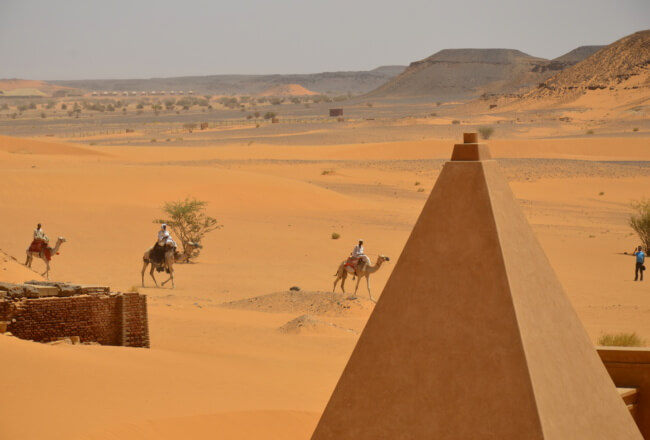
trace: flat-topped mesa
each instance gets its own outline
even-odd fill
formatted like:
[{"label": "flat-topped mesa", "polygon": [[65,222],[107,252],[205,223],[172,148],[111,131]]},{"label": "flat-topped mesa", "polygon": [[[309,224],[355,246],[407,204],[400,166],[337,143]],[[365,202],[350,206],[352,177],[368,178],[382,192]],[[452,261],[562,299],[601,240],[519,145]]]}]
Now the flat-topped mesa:
[{"label": "flat-topped mesa", "polygon": [[488,160],[492,159],[488,145],[484,144],[478,143],[478,133],[463,133],[463,144],[455,144],[454,147],[451,160],[454,161],[475,161]]}]

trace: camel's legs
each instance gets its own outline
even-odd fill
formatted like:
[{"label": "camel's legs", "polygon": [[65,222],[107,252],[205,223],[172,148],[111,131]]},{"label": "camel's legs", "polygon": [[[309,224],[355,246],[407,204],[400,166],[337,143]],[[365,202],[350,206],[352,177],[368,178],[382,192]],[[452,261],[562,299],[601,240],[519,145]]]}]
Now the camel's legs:
[{"label": "camel's legs", "polygon": [[31,254],[29,250],[29,248],[26,252],[26,259],[25,266],[30,267],[31,267]]},{"label": "camel's legs", "polygon": [[[342,265],[338,268],[338,269],[336,273],[336,278],[334,282],[332,291],[334,292],[336,291],[336,287],[338,283],[340,280],[344,280],[344,275],[346,275],[346,273]],[[343,281],[342,283],[342,289],[343,287]],[[344,293],[344,288],[343,291]]]},{"label": "camel's legs", "polygon": [[343,271],[341,274],[341,292],[345,293],[345,281],[348,277],[348,273],[347,273],[344,268]]},{"label": "camel's legs", "polygon": [[146,269],[149,264],[149,262],[148,261],[143,259],[143,265],[141,273],[142,285],[142,287],[145,287],[144,281],[144,277]]},{"label": "camel's legs", "polygon": [[171,281],[172,283],[172,289],[175,288],[173,272],[173,269],[170,269],[170,275],[169,279],[166,280],[161,283],[161,286],[164,286],[167,282]]},{"label": "camel's legs", "polygon": [[366,277],[367,283],[367,288],[369,295],[371,301],[376,302],[371,293],[370,285],[369,276]]},{"label": "camel's legs", "polygon": [[45,276],[48,281],[49,279],[49,269],[50,271],[49,261],[47,261],[47,258],[44,258],[44,260],[46,264],[46,269],[42,276]]},{"label": "camel's legs", "polygon": [[158,286],[157,282],[154,276],[155,265],[152,262],[151,266],[150,275],[154,282],[155,286],[155,287],[159,287]]}]

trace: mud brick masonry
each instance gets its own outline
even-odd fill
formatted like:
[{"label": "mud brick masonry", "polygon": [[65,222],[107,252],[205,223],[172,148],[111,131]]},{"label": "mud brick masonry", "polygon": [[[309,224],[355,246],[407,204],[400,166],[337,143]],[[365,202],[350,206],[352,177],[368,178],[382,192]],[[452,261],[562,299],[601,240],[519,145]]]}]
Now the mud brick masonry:
[{"label": "mud brick masonry", "polygon": [[149,347],[149,339],[146,296],[136,293],[118,293],[110,292],[108,287],[75,285],[58,283],[30,282],[20,285],[0,283],[0,324],[5,324],[7,331],[20,338],[42,342],[49,342],[66,337],[78,336],[81,342],[94,342],[104,345],[139,347]]}]

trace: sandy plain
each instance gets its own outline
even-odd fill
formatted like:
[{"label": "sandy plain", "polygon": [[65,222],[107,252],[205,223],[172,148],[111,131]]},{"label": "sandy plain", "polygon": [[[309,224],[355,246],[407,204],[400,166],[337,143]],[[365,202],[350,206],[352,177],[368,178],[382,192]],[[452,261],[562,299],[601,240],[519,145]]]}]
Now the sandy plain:
[{"label": "sandy plain", "polygon": [[[36,222],[41,222],[50,237],[63,236],[68,240],[52,262],[52,280],[106,284],[123,291],[140,286],[141,254],[153,243],[163,202],[191,196],[208,202],[208,213],[225,226],[205,237],[203,251],[194,264],[177,266],[177,289],[155,288],[148,278],[140,292],[147,295],[152,349],[86,346],[51,346],[0,336],[1,365],[0,438],[42,439],[170,439],[174,438],[309,439],[372,307],[363,285],[357,301],[329,295],[336,267],[361,237],[373,262],[380,253],[397,259],[423,204],[463,127],[454,127],[447,137],[421,139],[426,130],[435,130],[428,121],[405,121],[383,128],[384,142],[373,140],[374,122],[293,130],[287,126],[252,142],[231,128],[218,143],[207,139],[187,143],[127,145],[119,135],[104,139],[69,139],[0,137],[0,214],[2,229],[0,276],[1,281],[22,281],[39,277],[20,265]],[[502,130],[503,135],[488,143],[594,343],[603,332],[635,331],[650,341],[650,281],[633,282],[634,260],[625,254],[639,242],[627,225],[631,202],[647,196],[650,183],[650,140],[645,129],[631,135],[627,128],[600,136],[575,136],[583,127],[558,128],[538,125],[523,132]],[[393,265],[389,263],[372,277],[373,294],[379,295]],[[284,333],[278,329],[303,314],[313,316],[305,325]],[[348,141],[361,133],[369,135],[364,143]],[[292,286],[301,286],[298,295],[285,293]]]}]

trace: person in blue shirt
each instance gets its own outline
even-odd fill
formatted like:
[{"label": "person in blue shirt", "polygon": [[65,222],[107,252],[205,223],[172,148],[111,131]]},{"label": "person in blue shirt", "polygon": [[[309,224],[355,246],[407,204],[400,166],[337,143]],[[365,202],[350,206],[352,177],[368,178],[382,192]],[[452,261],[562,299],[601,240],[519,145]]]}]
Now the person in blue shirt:
[{"label": "person in blue shirt", "polygon": [[645,268],[644,263],[646,254],[642,251],[642,246],[638,246],[634,253],[634,255],[636,258],[635,273],[635,277],[634,281],[637,281],[639,278],[640,273],[640,281],[643,281],[643,272]]}]

